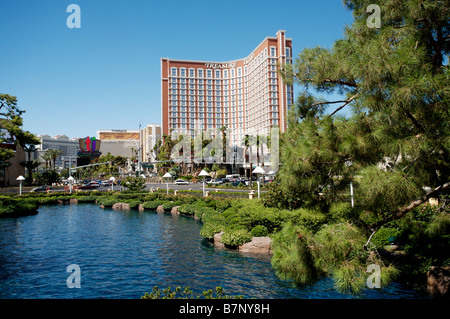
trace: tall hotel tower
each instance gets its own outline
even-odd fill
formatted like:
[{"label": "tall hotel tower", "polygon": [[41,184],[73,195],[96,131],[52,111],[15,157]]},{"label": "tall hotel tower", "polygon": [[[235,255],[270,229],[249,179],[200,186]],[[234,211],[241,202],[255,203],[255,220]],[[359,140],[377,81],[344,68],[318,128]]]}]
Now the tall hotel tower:
[{"label": "tall hotel tower", "polygon": [[276,37],[266,37],[247,57],[231,61],[221,62],[178,60],[166,58],[161,58],[162,102],[162,119],[163,133],[169,135],[187,134],[194,136],[198,131],[209,130],[214,131],[218,128],[225,126],[230,130],[229,137],[232,144],[240,144],[245,135],[267,135],[272,127],[279,127],[281,133],[286,129],[286,115],[289,105],[293,104],[293,88],[283,82],[277,71],[279,66],[285,63],[292,63],[292,39],[285,38],[285,31],[281,30],[276,33]]}]

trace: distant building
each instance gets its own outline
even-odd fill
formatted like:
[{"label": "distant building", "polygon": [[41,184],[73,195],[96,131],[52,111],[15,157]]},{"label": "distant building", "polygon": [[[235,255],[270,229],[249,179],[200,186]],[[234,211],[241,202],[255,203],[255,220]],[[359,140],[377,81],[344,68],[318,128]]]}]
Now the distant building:
[{"label": "distant building", "polygon": [[[72,165],[76,163],[77,153],[79,149],[79,143],[78,138],[70,138],[65,135],[58,135],[51,137],[48,135],[37,135],[41,142],[37,147],[39,151],[35,152],[34,159],[40,159],[41,162],[46,162],[41,158],[47,149],[59,149],[63,151],[63,154],[57,157],[55,164],[56,168],[68,168],[71,162]],[[41,165],[38,170],[42,170],[45,166]]]},{"label": "distant building", "polygon": [[109,153],[114,156],[122,156],[126,158],[137,157],[137,153],[139,142],[139,130],[113,129],[104,130],[97,131],[96,138],[101,141],[100,151],[102,155],[106,155]]},{"label": "distant building", "polygon": [[141,146],[142,144],[141,161],[144,162],[150,162],[156,160],[155,155],[153,149],[156,144],[162,137],[162,129],[160,124],[147,124],[147,126],[141,129]]},{"label": "distant building", "polygon": [[18,180],[17,182],[17,177],[21,175],[25,177],[25,167],[20,164],[26,160],[26,153],[20,146],[15,144],[13,139],[6,130],[2,130],[0,121],[0,128],[3,132],[5,141],[0,144],[0,148],[5,148],[14,150],[15,155],[14,157],[4,162],[0,162],[0,187],[16,186],[20,185]]},{"label": "distant building", "polygon": [[158,140],[160,140],[162,136],[161,124],[147,124],[147,126],[138,130],[115,129],[101,130],[97,131],[96,139],[101,140],[100,152],[104,155],[109,153],[114,156],[122,156],[128,159],[135,158],[135,163],[139,162],[144,163],[142,168],[145,172],[149,168],[151,168],[149,163],[155,160],[153,149]]}]

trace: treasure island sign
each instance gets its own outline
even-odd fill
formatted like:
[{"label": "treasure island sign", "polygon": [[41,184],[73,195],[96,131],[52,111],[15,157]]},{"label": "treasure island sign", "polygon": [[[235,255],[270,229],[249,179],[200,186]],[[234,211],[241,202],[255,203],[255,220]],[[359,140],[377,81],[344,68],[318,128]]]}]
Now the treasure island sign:
[{"label": "treasure island sign", "polygon": [[101,154],[100,149],[101,140],[98,140],[94,137],[87,137],[79,139],[79,150],[77,153],[78,157],[77,162],[77,166],[84,165],[86,165],[92,163],[94,159],[98,158]]}]

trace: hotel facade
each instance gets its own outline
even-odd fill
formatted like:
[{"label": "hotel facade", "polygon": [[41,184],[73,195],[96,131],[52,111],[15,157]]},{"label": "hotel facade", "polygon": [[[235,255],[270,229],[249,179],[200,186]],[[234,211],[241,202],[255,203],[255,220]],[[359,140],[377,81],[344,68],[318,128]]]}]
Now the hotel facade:
[{"label": "hotel facade", "polygon": [[245,58],[222,62],[178,60],[166,58],[161,58],[162,128],[163,134],[175,136],[180,135],[189,135],[193,137],[201,131],[214,131],[224,126],[228,128],[228,136],[230,145],[242,145],[242,141],[246,135],[268,135],[271,128],[278,127],[280,132],[284,132],[287,126],[286,117],[288,108],[293,102],[293,87],[284,83],[278,71],[279,66],[288,63],[292,63],[292,39],[286,38],[285,31],[279,30],[274,37],[267,37]]}]

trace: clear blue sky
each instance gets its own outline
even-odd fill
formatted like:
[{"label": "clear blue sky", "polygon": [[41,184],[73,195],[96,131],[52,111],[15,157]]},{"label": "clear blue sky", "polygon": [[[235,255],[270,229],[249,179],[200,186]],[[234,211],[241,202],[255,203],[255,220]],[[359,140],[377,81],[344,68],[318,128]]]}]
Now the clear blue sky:
[{"label": "clear blue sky", "polygon": [[[352,22],[351,12],[343,6],[342,1],[258,0],[187,0],[181,1],[117,0],[0,0],[0,92],[17,96],[20,108],[24,109],[24,129],[37,134],[59,135],[64,134],[70,137],[95,136],[98,129],[138,129],[138,124],[160,123],[161,113],[160,57],[180,59],[224,61],[246,57],[266,36],[274,36],[279,29],[286,30],[286,36],[292,38],[294,56],[304,48],[316,46],[329,47],[343,35],[344,26]],[[73,3],[81,7],[81,29],[69,29],[66,24],[67,17],[71,14],[66,12],[67,6]]]}]

